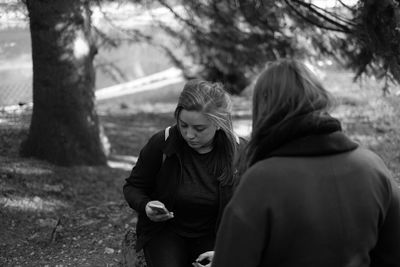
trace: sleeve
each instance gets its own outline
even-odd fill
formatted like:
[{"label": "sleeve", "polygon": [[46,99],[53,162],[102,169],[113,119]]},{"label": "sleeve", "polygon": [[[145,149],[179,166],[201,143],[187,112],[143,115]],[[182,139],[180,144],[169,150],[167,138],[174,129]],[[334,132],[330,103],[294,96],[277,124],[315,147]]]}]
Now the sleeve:
[{"label": "sleeve", "polygon": [[390,197],[386,215],[383,222],[378,234],[378,241],[374,249],[371,254],[371,267],[400,267],[400,191],[398,186],[396,182],[389,176],[388,183],[388,196]]},{"label": "sleeve", "polygon": [[161,142],[157,139],[162,139],[158,134],[154,135],[142,149],[139,154],[138,160],[132,170],[130,175],[126,180],[123,190],[124,196],[130,207],[140,213],[144,211],[147,203],[152,200],[150,196],[153,190],[154,190],[156,177],[162,163],[162,157],[163,153],[161,147]]},{"label": "sleeve", "polygon": [[265,206],[259,204],[265,201],[260,201],[260,197],[264,195],[262,191],[263,186],[260,186],[256,180],[252,176],[257,174],[246,172],[233,197],[225,209],[221,223],[218,230],[212,267],[223,267],[227,266],[234,267],[252,267],[259,266],[264,248],[268,238],[269,221],[268,210]]}]

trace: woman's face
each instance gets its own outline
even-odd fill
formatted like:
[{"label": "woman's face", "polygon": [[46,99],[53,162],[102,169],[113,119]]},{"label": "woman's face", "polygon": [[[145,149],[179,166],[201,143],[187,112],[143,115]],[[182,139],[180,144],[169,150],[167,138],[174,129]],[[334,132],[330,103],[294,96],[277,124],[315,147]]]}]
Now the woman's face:
[{"label": "woman's face", "polygon": [[212,143],[217,129],[215,125],[203,114],[197,111],[189,111],[183,109],[180,113],[178,119],[178,123],[181,134],[184,139],[188,144],[192,148],[199,152],[204,152],[210,151],[212,147]]}]

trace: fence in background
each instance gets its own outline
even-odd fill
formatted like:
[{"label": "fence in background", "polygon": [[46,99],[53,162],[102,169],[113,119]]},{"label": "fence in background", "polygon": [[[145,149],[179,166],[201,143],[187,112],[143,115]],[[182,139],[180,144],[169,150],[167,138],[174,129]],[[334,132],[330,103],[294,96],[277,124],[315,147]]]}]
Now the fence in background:
[{"label": "fence in background", "polygon": [[[32,101],[32,91],[30,82],[23,82],[9,85],[4,84],[0,85],[0,127],[24,128],[28,127],[33,106]],[[149,90],[159,89],[168,85],[178,83],[184,80],[181,70],[175,68],[171,68],[166,70],[141,78],[129,82],[116,85],[105,88],[99,89],[95,92],[96,98],[98,100],[104,100],[115,97],[132,94]]]},{"label": "fence in background", "polygon": [[32,89],[31,81],[26,81],[17,83],[9,84],[3,84],[5,83],[0,84],[0,108],[10,106],[19,105],[32,102]]}]

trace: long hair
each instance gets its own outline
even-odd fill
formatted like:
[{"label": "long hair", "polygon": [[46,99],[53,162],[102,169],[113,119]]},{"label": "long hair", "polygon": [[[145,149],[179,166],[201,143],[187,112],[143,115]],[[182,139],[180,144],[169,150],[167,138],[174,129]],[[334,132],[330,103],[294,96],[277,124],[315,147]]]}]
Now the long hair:
[{"label": "long hair", "polygon": [[328,111],[333,105],[333,100],[329,92],[325,90],[318,78],[302,63],[296,60],[290,59],[284,59],[269,63],[259,76],[254,87],[253,100],[253,114],[251,139],[248,145],[245,158],[246,168],[255,163],[253,158],[257,151],[260,141],[272,131],[277,130],[291,119],[308,114],[320,115]]},{"label": "long hair", "polygon": [[175,110],[175,119],[178,121],[180,113],[183,109],[189,111],[195,111],[200,112],[210,120],[220,130],[217,130],[214,140],[214,149],[216,149],[216,163],[214,166],[214,173],[217,173],[218,170],[222,170],[222,174],[218,179],[223,184],[232,184],[233,180],[233,161],[234,161],[237,148],[236,136],[233,129],[231,114],[232,108],[232,103],[228,94],[220,83],[211,83],[207,81],[197,79],[193,79],[186,83],[180,95],[177,106]]}]

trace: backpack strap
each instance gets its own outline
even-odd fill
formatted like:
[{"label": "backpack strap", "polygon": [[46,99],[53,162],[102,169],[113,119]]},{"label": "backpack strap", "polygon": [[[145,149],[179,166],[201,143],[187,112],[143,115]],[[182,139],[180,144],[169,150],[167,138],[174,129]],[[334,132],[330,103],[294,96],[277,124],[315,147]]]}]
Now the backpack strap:
[{"label": "backpack strap", "polygon": [[236,133],[235,135],[235,139],[238,145],[239,143],[240,145],[240,138]]},{"label": "backpack strap", "polygon": [[[169,131],[171,127],[172,126],[168,126],[165,130],[164,136],[165,134],[164,138],[165,142],[168,138],[169,136]],[[163,152],[162,164],[164,163],[166,156]]]},{"label": "backpack strap", "polygon": [[168,139],[169,135],[169,131],[171,127],[172,126],[168,126],[165,130],[165,141]]}]

